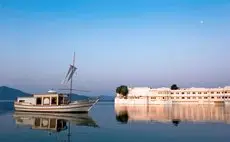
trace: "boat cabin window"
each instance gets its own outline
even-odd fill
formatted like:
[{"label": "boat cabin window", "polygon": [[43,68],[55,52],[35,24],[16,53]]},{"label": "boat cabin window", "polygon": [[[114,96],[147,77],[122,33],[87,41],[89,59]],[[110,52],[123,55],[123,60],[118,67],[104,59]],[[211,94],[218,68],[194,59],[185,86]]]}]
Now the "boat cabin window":
[{"label": "boat cabin window", "polygon": [[42,100],[43,99],[39,97],[39,98],[36,99],[36,103],[37,105],[41,105]]},{"label": "boat cabin window", "polygon": [[52,105],[56,105],[57,103],[57,98],[56,97],[52,97],[51,103]]},{"label": "boat cabin window", "polygon": [[58,103],[59,105],[64,103],[64,99],[63,101],[64,98],[61,96],[59,96]]},{"label": "boat cabin window", "polygon": [[50,105],[50,97],[44,97],[43,100],[43,105]]},{"label": "boat cabin window", "polygon": [[25,102],[25,100],[19,100],[19,102]]}]

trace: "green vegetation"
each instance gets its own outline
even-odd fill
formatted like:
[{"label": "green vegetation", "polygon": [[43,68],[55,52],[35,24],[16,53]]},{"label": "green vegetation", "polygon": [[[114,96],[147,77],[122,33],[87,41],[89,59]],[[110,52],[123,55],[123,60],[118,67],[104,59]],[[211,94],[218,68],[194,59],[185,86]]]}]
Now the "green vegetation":
[{"label": "green vegetation", "polygon": [[124,96],[127,96],[128,92],[128,87],[124,85],[122,85],[116,88],[116,93],[121,94]]},{"label": "green vegetation", "polygon": [[180,88],[175,84],[174,84],[171,86],[171,90],[178,90]]}]

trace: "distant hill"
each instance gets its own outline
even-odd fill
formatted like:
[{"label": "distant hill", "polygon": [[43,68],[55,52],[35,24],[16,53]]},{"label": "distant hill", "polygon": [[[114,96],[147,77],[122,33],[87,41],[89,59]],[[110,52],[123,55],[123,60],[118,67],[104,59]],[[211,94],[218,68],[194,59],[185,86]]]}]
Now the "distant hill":
[{"label": "distant hill", "polygon": [[30,96],[30,94],[23,92],[19,90],[4,86],[1,86],[0,89],[0,100],[16,100],[17,97]]},{"label": "distant hill", "polygon": [[[102,95],[104,96],[100,96],[100,100],[98,101],[103,102],[113,102],[115,97],[113,96]],[[83,95],[73,94],[72,96],[72,100],[80,100],[85,99],[94,98],[96,97],[87,96]]]},{"label": "distant hill", "polygon": [[[0,89],[0,100],[12,100],[12,101],[16,100],[17,97],[30,96],[30,94],[23,92],[19,90],[4,86],[1,86]],[[12,111],[13,109],[13,102],[0,102],[0,115],[9,111]]]},{"label": "distant hill", "polygon": [[82,95],[74,94],[72,94],[71,99],[72,100],[82,100],[90,98],[90,97]]},{"label": "distant hill", "polygon": [[101,97],[99,101],[102,102],[113,102],[115,98],[115,96],[112,96],[105,95],[101,96]]},{"label": "distant hill", "polygon": [[[27,93],[26,93],[22,91],[8,87],[4,86],[1,86],[0,89],[0,100],[16,100],[17,97],[30,96],[32,95]],[[74,100],[79,100],[91,98],[95,98],[93,97],[82,95],[76,94],[72,94],[71,99]],[[100,101],[114,101],[115,96],[104,95],[100,97]]]}]

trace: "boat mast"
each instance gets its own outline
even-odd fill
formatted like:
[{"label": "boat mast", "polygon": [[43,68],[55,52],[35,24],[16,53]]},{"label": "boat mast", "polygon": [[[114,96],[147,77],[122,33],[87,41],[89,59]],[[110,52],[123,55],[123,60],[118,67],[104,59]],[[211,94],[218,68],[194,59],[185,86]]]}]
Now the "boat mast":
[{"label": "boat mast", "polygon": [[[72,90],[73,80],[72,78],[74,77],[71,77],[70,85],[70,89],[69,100],[71,101]],[[75,67],[75,51],[73,57],[73,62],[72,66]]]}]

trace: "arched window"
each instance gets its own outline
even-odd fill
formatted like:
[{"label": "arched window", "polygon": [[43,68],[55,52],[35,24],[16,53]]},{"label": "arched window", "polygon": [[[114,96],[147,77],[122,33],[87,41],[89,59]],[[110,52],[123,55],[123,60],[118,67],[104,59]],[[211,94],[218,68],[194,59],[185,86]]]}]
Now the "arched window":
[{"label": "arched window", "polygon": [[49,105],[50,103],[50,99],[46,97],[45,99],[44,97],[43,104],[45,105]]}]

